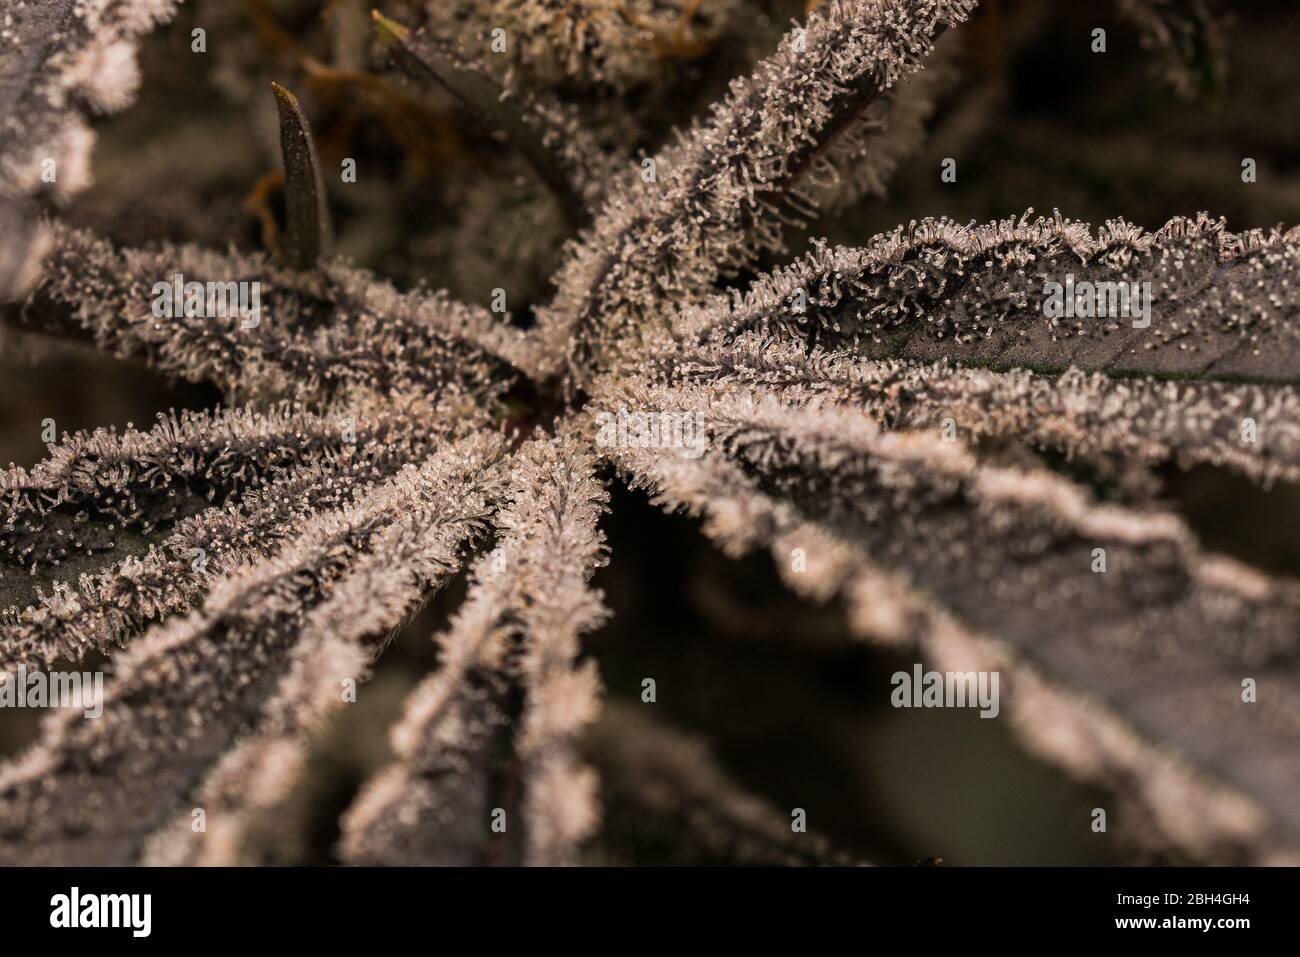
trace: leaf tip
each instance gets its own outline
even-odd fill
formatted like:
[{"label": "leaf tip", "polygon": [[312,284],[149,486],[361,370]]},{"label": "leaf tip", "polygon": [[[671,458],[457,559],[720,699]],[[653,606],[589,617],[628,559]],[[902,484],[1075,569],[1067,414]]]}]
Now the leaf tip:
[{"label": "leaf tip", "polygon": [[409,36],[410,31],[404,26],[385,16],[378,9],[372,9],[371,16],[382,38],[387,41],[394,41],[405,44]]}]

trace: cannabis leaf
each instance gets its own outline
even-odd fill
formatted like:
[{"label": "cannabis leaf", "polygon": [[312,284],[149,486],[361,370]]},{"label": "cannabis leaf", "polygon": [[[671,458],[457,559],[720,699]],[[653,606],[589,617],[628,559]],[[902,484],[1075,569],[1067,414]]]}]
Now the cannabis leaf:
[{"label": "cannabis leaf", "polygon": [[[978,225],[931,217],[777,262],[806,225],[854,224],[937,123],[956,143],[985,99],[955,84],[974,59],[959,42],[976,0],[828,0],[759,56],[777,2],[695,1],[449,3],[387,17],[339,3],[296,33],[259,3],[246,13],[154,0],[0,7],[0,323],[8,340],[45,355],[88,347],[221,392],[218,408],[160,413],[155,425],[62,432],[39,464],[0,471],[0,678],[111,663],[95,717],[59,710],[25,752],[0,765],[0,861],[30,864],[260,864],[292,859],[313,800],[337,819],[335,859],[352,864],[857,864],[862,856],[729,772],[724,756],[642,704],[609,703],[592,655],[617,604],[600,583],[610,556],[601,524],[618,481],[692,515],[727,556],[765,550],[794,594],[843,609],[856,637],[956,672],[1004,675],[1002,709],[1028,747],[1117,800],[1125,833],[1165,858],[1240,864],[1300,861],[1300,583],[1214,552],[1159,489],[1171,466],[1229,468],[1264,487],[1300,479],[1300,233],[1282,228],[1233,232],[1209,214],[1174,218],[1152,231],[1117,217],[1098,226],[1030,211]],[[84,219],[72,197],[89,185],[92,114],[125,108],[136,97],[136,44],[171,17],[255,33],[261,48],[222,43],[212,58],[224,106],[249,112],[261,178],[247,187],[269,251],[161,235],[144,245],[127,198]],[[310,798],[318,747],[374,683],[386,646],[412,626],[431,632],[436,667],[406,695],[387,748],[368,755],[346,795]],[[1122,2],[1182,94],[1222,85],[1223,25],[1212,3]],[[429,288],[411,264],[433,250],[464,267],[445,281],[478,290],[488,309]],[[466,594],[441,626],[417,617],[436,592],[463,580]],[[473,232],[490,237],[513,281],[478,269]],[[687,89],[720,91],[732,68],[746,73],[694,120]],[[354,181],[330,171],[361,150],[368,163]],[[184,98],[184,71],[159,70]]]}]

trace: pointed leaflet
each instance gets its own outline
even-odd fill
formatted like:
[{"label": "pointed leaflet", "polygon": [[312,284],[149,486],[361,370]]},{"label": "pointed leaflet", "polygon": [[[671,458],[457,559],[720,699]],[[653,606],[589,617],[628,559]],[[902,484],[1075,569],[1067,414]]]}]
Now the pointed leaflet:
[{"label": "pointed leaflet", "polygon": [[629,168],[590,230],[572,251],[557,278],[557,293],[552,305],[538,315],[543,352],[539,376],[566,372],[581,381],[640,331],[658,324],[668,304],[703,298],[719,278],[752,264],[761,250],[781,247],[782,214],[807,172],[815,171],[824,149],[895,83],[921,66],[939,33],[968,16],[974,0],[834,0],[810,16],[806,26],[787,35],[777,52],[759,65],[751,78],[734,82],[729,98],[713,110],[712,118],[640,168]]},{"label": "pointed leaflet", "polygon": [[[1071,366],[1116,375],[1151,375],[1298,383],[1300,375],[1300,238],[1295,231],[1230,233],[1208,216],[1172,220],[1153,234],[1118,219],[1104,224],[1094,238],[1087,225],[1059,217],[1032,220],[1026,215],[974,228],[931,218],[879,237],[864,249],[824,248],[758,282],[741,302],[688,310],[675,322],[678,335],[695,341],[752,330],[853,350],[867,358],[948,359],[968,365],[1059,372]],[[1128,314],[1120,312],[1119,285],[1138,283]],[[1055,306],[1069,299],[1071,287],[1079,300],[1070,317],[1055,315]],[[1140,315],[1144,283],[1149,285],[1149,315]],[[1105,315],[1077,314],[1100,303]]]},{"label": "pointed leaflet", "polygon": [[[600,403],[699,413],[705,424],[710,451],[696,461],[668,449],[616,449],[610,457],[674,503],[710,514],[708,531],[742,547],[771,540],[806,549],[826,595],[839,592],[855,574],[908,598],[871,610],[862,620],[883,619],[895,640],[928,628],[962,671],[1011,669],[1004,691],[1009,707],[1038,732],[1033,739],[1073,770],[1138,792],[1160,838],[1213,861],[1300,860],[1300,776],[1286,756],[1294,753],[1300,734],[1290,702],[1300,690],[1300,589],[1293,583],[1271,581],[1232,562],[1202,553],[1174,516],[1095,505],[1082,490],[1053,474],[985,465],[958,446],[926,433],[883,434],[852,410],[796,408],[734,388],[718,396],[703,388],[628,387]],[[1246,678],[1257,683],[1257,702],[1242,696]],[[790,535],[807,526],[815,533],[808,546]]]},{"label": "pointed leaflet", "polygon": [[575,665],[581,635],[603,622],[606,609],[587,581],[604,559],[603,537],[595,527],[607,497],[591,473],[592,459],[574,436],[535,441],[518,454],[508,505],[495,517],[500,533],[496,550],[476,563],[469,597],[440,641],[441,665],[408,699],[405,716],[392,735],[398,760],[373,778],[344,818],[343,854],[351,862],[375,864],[565,863],[572,860],[575,846],[595,825],[594,778],[576,759],[570,740],[598,710],[598,679],[591,664]]},{"label": "pointed leaflet", "polygon": [[347,701],[356,701],[357,687],[389,637],[423,601],[431,582],[439,582],[460,565],[458,533],[449,534],[430,520],[442,511],[440,502],[400,516],[378,536],[371,551],[353,561],[326,600],[306,614],[287,670],[250,733],[238,741],[198,786],[193,801],[206,812],[206,830],[195,832],[189,811],[183,811],[151,837],[145,863],[224,865],[260,863],[259,849],[275,844],[271,837],[284,826],[279,814],[303,776],[311,735]]},{"label": "pointed leaflet", "polygon": [[285,194],[287,229],[283,239],[282,253],[289,265],[298,269],[311,269],[328,250],[331,232],[327,202],[319,164],[308,121],[296,97],[289,90],[272,82],[279,117],[281,150],[285,173]]},{"label": "pointed leaflet", "polygon": [[[219,574],[276,549],[311,515],[342,507],[358,490],[390,476],[408,462],[427,456],[433,437],[418,424],[424,416],[397,408],[365,409],[356,407],[325,417],[294,409],[277,409],[266,415],[243,412],[192,415],[164,420],[149,433],[98,433],[66,439],[54,458],[27,474],[19,469],[0,477],[0,486],[10,485],[3,528],[11,554],[0,559],[0,589],[14,606],[0,625],[0,672],[46,664],[57,658],[78,659],[89,648],[106,651],[164,616],[192,608]],[[40,541],[63,550],[37,556],[29,550]],[[5,564],[19,546],[27,550],[21,567]],[[80,557],[69,552],[75,545],[87,549]]]},{"label": "pointed leaflet", "polygon": [[[502,442],[482,436],[465,439],[387,482],[359,491],[353,504],[305,522],[298,537],[269,560],[258,561],[226,577],[212,590],[200,612],[154,629],[114,662],[118,667],[106,688],[102,716],[94,720],[66,710],[53,716],[34,748],[0,769],[0,860],[6,863],[123,864],[135,860],[149,834],[173,814],[195,781],[234,744],[241,728],[261,714],[283,677],[292,671],[294,651],[301,646],[303,628],[312,611],[348,585],[350,569],[400,533],[420,538],[430,558],[414,574],[434,574],[421,587],[440,585],[458,548],[481,530],[499,485]],[[376,605],[370,613],[380,620],[388,610]]]},{"label": "pointed leaflet", "polygon": [[553,192],[571,225],[583,225],[590,219],[588,207],[602,189],[611,172],[598,141],[584,129],[574,109],[541,95],[504,90],[486,69],[458,54],[449,44],[414,33],[374,11],[374,18],[383,37],[390,42],[398,62],[408,74],[424,82],[435,82],[449,92],[487,125],[504,133]]},{"label": "pointed leaflet", "polygon": [[[187,246],[156,252],[117,249],[87,233],[56,225],[54,247],[45,260],[43,279],[29,302],[0,307],[0,322],[76,339],[90,340],[122,357],[142,357],[164,372],[193,380],[210,380],[234,396],[287,397],[320,400],[343,391],[366,390],[380,395],[411,391],[474,401],[491,400],[513,374],[507,361],[489,350],[494,344],[509,345],[509,335],[495,335],[487,348],[463,338],[494,326],[486,311],[458,304],[442,293],[402,297],[360,270],[332,263],[310,274],[274,267],[261,256],[225,255]],[[252,298],[255,282],[259,300],[246,316],[231,304],[231,296]],[[403,305],[400,316],[381,315],[374,310],[392,302]],[[183,285],[179,298],[174,291],[178,274]],[[194,282],[195,299],[183,290]]]},{"label": "pointed leaflet", "polygon": [[112,546],[110,530],[94,528],[100,524],[151,533],[214,503],[221,504],[237,492],[311,460],[336,454],[357,441],[357,419],[365,414],[360,409],[320,415],[286,402],[261,413],[242,409],[160,415],[158,424],[148,431],[104,429],[70,435],[51,447],[51,456],[29,471],[18,466],[0,474],[4,522],[0,527],[0,555],[19,566],[56,564],[83,549],[88,553]]},{"label": "pointed leaflet", "polygon": [[1160,381],[1143,378],[1119,379],[1072,369],[1058,376],[957,367],[943,359],[936,363],[862,360],[853,353],[806,346],[798,339],[779,339],[744,333],[694,348],[668,349],[654,362],[664,381],[754,388],[803,405],[836,404],[860,409],[881,426],[890,429],[952,428],[979,438],[1020,439],[1117,470],[1133,460],[1154,464],[1171,459],[1185,466],[1204,463],[1230,467],[1266,484],[1275,480],[1300,481],[1300,394],[1295,387],[1245,383]]}]

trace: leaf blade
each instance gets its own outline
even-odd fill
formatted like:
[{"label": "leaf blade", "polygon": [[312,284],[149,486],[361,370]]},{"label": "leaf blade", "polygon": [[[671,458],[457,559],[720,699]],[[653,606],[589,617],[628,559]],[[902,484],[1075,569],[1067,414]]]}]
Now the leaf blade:
[{"label": "leaf blade", "polygon": [[298,269],[307,270],[314,268],[328,251],[331,229],[327,200],[319,163],[308,120],[295,95],[274,81],[272,87],[279,117],[281,153],[285,174],[285,194],[287,226],[283,244],[284,254],[289,264]]}]

